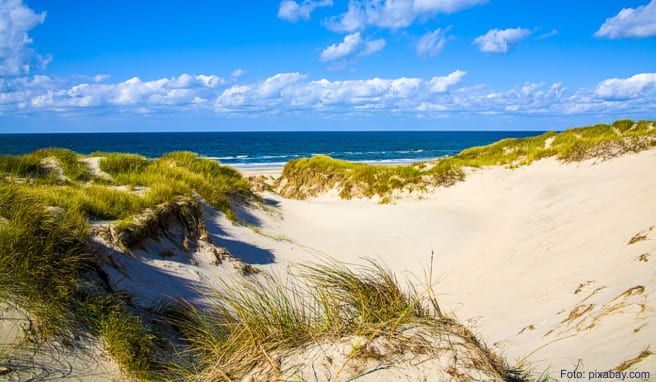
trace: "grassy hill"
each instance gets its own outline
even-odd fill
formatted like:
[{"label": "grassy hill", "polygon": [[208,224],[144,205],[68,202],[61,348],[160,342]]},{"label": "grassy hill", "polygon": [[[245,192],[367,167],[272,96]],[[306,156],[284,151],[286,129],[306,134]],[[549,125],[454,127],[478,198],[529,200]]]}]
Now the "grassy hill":
[{"label": "grassy hill", "polygon": [[534,137],[505,139],[486,146],[468,148],[453,157],[447,157],[432,161],[405,165],[390,166],[355,163],[322,156],[292,160],[285,165],[282,175],[276,184],[276,190],[285,197],[299,199],[314,197],[331,189],[338,189],[340,197],[347,199],[355,197],[380,197],[382,202],[389,202],[394,191],[405,191],[425,190],[431,187],[442,186],[447,187],[466,178],[462,168],[498,165],[513,167],[525,165],[543,158],[554,157],[563,161],[579,161],[591,158],[608,158],[628,152],[636,152],[656,146],[656,130],[654,121],[640,121],[620,120],[610,124],[602,124],[566,130],[560,133],[551,131]]}]

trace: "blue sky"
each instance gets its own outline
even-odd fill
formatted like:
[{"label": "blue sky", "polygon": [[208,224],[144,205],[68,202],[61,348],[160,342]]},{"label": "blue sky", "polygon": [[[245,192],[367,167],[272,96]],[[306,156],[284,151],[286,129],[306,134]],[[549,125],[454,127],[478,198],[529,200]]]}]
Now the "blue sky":
[{"label": "blue sky", "polygon": [[182,2],[162,1],[0,0],[0,132],[271,130],[547,130],[622,119],[656,119],[656,0],[553,1],[487,0],[315,0],[243,2],[205,1]]}]

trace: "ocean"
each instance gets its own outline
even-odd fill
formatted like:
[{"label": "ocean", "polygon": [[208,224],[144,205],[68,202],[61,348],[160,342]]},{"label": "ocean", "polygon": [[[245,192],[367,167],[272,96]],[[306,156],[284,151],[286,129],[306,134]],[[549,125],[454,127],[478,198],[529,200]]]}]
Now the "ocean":
[{"label": "ocean", "polygon": [[253,168],[282,167],[288,160],[320,154],[351,161],[388,164],[416,162],[456,154],[465,148],[489,144],[504,138],[518,138],[537,135],[542,132],[503,132],[499,131],[489,132],[396,132],[187,132],[165,133],[68,133],[46,134],[0,134],[0,154],[21,154],[48,147],[66,148],[84,155],[97,151],[137,153],[150,158],[158,157],[165,153],[175,151],[191,151],[208,158],[239,168]]}]

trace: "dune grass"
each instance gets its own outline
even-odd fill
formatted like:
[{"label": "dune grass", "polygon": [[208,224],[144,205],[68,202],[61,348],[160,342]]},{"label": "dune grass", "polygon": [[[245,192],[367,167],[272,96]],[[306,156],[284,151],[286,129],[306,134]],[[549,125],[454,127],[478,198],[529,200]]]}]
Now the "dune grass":
[{"label": "dune grass", "polygon": [[51,158],[61,167],[63,175],[73,182],[89,180],[90,174],[86,166],[79,162],[79,155],[69,150],[56,148],[47,148],[38,150],[28,154],[15,156],[9,155],[0,155],[0,176],[7,175],[15,177],[30,178],[41,183],[52,184],[57,184],[57,180],[51,170],[44,165],[44,160]]},{"label": "dune grass", "polygon": [[343,264],[330,260],[322,263],[302,266],[299,272],[284,280],[269,276],[235,285],[228,285],[214,295],[212,306],[206,309],[199,309],[183,301],[170,315],[172,321],[181,332],[186,345],[185,362],[179,362],[172,367],[172,373],[180,380],[238,380],[254,368],[269,366],[277,371],[277,357],[289,350],[325,340],[356,336],[372,340],[377,337],[397,338],[408,324],[420,325],[438,333],[465,335],[489,357],[488,362],[502,375],[510,375],[506,365],[482,347],[466,329],[452,320],[441,315],[436,301],[429,292],[419,293],[412,285],[402,289],[392,272],[377,263],[372,261],[354,271]]},{"label": "dune grass", "polygon": [[41,338],[50,338],[62,331],[71,331],[70,322],[74,322],[71,310],[80,271],[89,264],[90,260],[83,252],[86,233],[85,226],[69,215],[48,212],[42,199],[24,191],[20,186],[0,186],[0,214],[5,220],[0,226],[0,300],[11,302],[27,311],[34,318],[33,334]]},{"label": "dune grass", "polygon": [[438,186],[448,186],[464,178],[464,174],[459,164],[453,161],[445,160],[423,168],[419,165],[407,166],[383,166],[360,163],[350,162],[319,155],[311,158],[303,158],[291,161],[286,164],[281,178],[277,182],[278,190],[283,196],[304,199],[315,196],[336,187],[340,187],[340,197],[347,199],[355,197],[372,197],[376,195],[382,198],[387,197],[393,190],[401,190],[409,186],[424,189],[429,185]]},{"label": "dune grass", "polygon": [[388,202],[395,191],[406,190],[424,190],[430,186],[449,186],[464,179],[463,167],[476,167],[497,165],[512,167],[527,165],[542,158],[555,157],[563,161],[579,161],[591,158],[607,158],[627,152],[636,152],[656,146],[656,129],[654,121],[642,121],[620,120],[610,124],[601,124],[571,129],[558,133],[551,131],[533,137],[504,139],[486,146],[468,148],[453,157],[448,157],[429,162],[395,166],[371,165],[344,161],[322,156],[292,160],[285,165],[281,178],[276,183],[277,190],[285,197],[304,199],[315,196],[334,188],[339,189],[341,198],[348,199],[355,197],[380,197],[382,202]]},{"label": "dune grass", "polygon": [[91,155],[103,157],[99,162],[99,168],[113,176],[113,185],[124,185],[133,188],[139,186],[149,188],[144,197],[144,204],[151,206],[165,202],[169,202],[178,196],[189,195],[195,192],[216,208],[234,218],[231,208],[232,203],[239,199],[251,199],[250,185],[237,171],[229,167],[223,166],[212,160],[201,158],[196,154],[189,152],[174,152],[163,155],[161,158],[150,161],[144,157],[132,154],[108,153],[95,153]]},{"label": "dune grass", "polygon": [[[152,376],[157,341],[148,325],[130,308],[126,299],[111,293],[89,292],[89,281],[83,281],[85,272],[94,272],[94,259],[88,252],[89,223],[101,220],[114,222],[117,229],[136,230],[139,224],[131,218],[148,209],[169,204],[183,196],[192,199],[199,196],[231,216],[231,203],[251,198],[248,184],[237,171],[188,152],[171,153],[154,160],[131,154],[104,154],[99,166],[115,179],[101,182],[88,182],[94,178],[79,155],[67,150],[43,149],[28,154],[15,156],[0,155],[0,302],[10,303],[25,312],[32,323],[29,334],[32,340],[39,342],[65,338],[75,338],[81,330],[101,336],[107,350],[126,375],[143,379]],[[145,193],[141,195],[130,191],[138,186],[144,187]],[[128,186],[126,191],[116,186]]]},{"label": "dune grass", "polygon": [[47,200],[23,185],[0,185],[0,302],[8,303],[26,312],[31,324],[27,333],[30,340],[40,342],[67,338],[69,342],[81,331],[88,331],[102,337],[108,351],[127,375],[138,376],[146,375],[150,367],[153,352],[152,335],[140,318],[127,310],[124,303],[111,296],[89,296],[88,287],[80,275],[93,269],[93,258],[85,251],[88,231],[88,225],[77,209],[59,210],[48,209]]},{"label": "dune grass", "polygon": [[158,357],[157,352],[158,341],[154,332],[150,325],[144,323],[141,317],[130,312],[125,296],[118,294],[103,296],[95,296],[87,295],[81,298],[79,305],[83,308],[84,314],[81,318],[88,327],[103,338],[107,352],[120,366],[125,374],[136,379],[145,380],[153,379],[153,370]]}]

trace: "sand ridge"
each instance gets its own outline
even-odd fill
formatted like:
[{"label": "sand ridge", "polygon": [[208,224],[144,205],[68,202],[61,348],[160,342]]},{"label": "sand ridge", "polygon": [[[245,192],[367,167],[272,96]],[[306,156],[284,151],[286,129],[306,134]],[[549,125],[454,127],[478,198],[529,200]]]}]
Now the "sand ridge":
[{"label": "sand ridge", "polygon": [[[370,200],[341,200],[330,194],[308,201],[287,200],[273,194],[265,195],[275,207],[276,214],[256,210],[259,231],[270,237],[283,237],[288,241],[275,245],[267,244],[267,237],[260,237],[261,246],[268,247],[275,261],[263,267],[273,269],[312,260],[324,253],[345,262],[358,263],[363,256],[380,259],[398,274],[422,281],[429,264],[431,250],[436,253],[433,276],[443,309],[468,325],[511,363],[526,361],[539,371],[549,368],[556,378],[560,369],[610,370],[650,349],[655,349],[656,327],[654,323],[656,279],[653,264],[656,249],[656,196],[656,149],[602,161],[590,160],[566,165],[553,159],[540,160],[528,166],[511,169],[496,167],[470,170],[466,180],[449,188],[441,188],[422,198],[399,200],[390,205],[382,205]],[[636,370],[656,371],[656,356],[648,356],[632,367]],[[645,238],[628,244],[636,234]],[[233,232],[237,241],[241,233]]]}]

